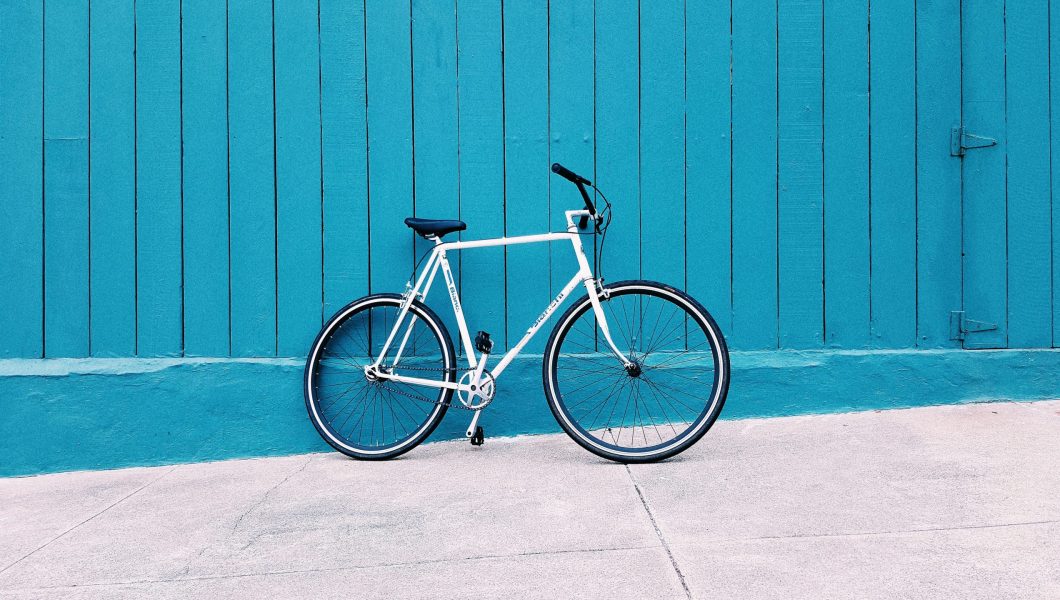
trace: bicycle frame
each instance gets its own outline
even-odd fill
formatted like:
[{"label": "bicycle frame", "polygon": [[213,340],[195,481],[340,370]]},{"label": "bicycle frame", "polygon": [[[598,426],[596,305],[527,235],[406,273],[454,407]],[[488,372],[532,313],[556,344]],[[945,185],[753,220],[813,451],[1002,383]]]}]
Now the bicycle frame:
[{"label": "bicycle frame", "polygon": [[[632,364],[613,341],[600,301],[595,279],[585,255],[574,219],[591,216],[588,210],[565,211],[567,230],[563,232],[476,240],[443,242],[440,238],[434,237],[435,246],[414,285],[407,287],[397,318],[378,356],[372,364],[365,367],[365,374],[373,378],[386,379],[417,385],[458,390],[470,395],[477,395],[478,383],[489,355],[485,352],[480,356],[476,356],[461,305],[459,295],[447,257],[447,251],[567,240],[571,242],[578,264],[577,272],[530,326],[520,341],[507,351],[490,373],[495,381],[578,285],[583,284],[591,301],[600,331],[608,346],[624,367]],[[379,368],[395,341],[414,299],[425,300],[439,269],[443,274],[469,366],[475,372],[472,380],[465,384],[454,382],[432,380],[390,373]],[[392,367],[398,364],[417,317],[413,316],[399,342]],[[473,434],[481,410],[476,410],[467,432],[468,437]]]}]

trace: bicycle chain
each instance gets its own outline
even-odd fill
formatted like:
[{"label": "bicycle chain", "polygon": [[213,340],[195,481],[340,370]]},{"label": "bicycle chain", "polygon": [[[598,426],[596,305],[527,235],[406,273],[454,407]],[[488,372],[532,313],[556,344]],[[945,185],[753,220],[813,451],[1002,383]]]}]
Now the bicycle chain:
[{"label": "bicycle chain", "polygon": [[[431,400],[417,396],[405,391],[391,387],[390,390],[418,401],[436,405],[442,405],[451,408],[456,408],[469,411],[474,411],[481,410],[481,408],[472,408],[465,406],[461,403],[453,404],[451,400],[447,401]],[[414,370],[438,372],[456,372],[460,369],[453,368],[411,367],[403,365],[401,368],[405,370]],[[382,370],[392,368],[389,366],[381,366]],[[451,399],[454,394],[450,394]]]}]

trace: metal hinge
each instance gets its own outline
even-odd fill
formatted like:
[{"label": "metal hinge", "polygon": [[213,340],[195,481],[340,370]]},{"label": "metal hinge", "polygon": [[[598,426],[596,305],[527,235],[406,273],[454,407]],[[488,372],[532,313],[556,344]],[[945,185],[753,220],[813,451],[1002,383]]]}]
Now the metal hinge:
[{"label": "metal hinge", "polygon": [[964,341],[968,333],[975,333],[996,330],[998,324],[981,321],[978,321],[966,318],[964,311],[951,311],[950,316],[950,340]]},{"label": "metal hinge", "polygon": [[951,130],[951,156],[964,156],[967,149],[973,149],[990,147],[997,144],[996,139],[991,138],[968,133],[964,127],[953,127]]}]

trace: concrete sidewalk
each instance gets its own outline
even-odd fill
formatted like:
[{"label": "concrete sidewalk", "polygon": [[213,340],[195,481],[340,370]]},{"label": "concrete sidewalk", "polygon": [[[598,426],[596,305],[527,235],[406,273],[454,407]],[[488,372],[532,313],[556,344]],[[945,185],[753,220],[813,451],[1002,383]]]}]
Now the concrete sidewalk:
[{"label": "concrete sidewalk", "polygon": [[720,422],[695,448],[665,463],[627,467],[599,460],[562,435],[487,440],[481,449],[456,441],[426,445],[395,461],[374,464],[349,460],[336,453],[0,480],[0,598],[599,598],[1060,598],[1060,401],[966,405],[866,413]]}]

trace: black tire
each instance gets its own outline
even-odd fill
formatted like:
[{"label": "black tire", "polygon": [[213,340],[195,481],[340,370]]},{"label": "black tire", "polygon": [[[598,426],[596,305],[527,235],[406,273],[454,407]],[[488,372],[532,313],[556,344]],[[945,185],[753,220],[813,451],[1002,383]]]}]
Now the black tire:
[{"label": "black tire", "polygon": [[[575,302],[559,319],[546,345],[543,363],[543,379],[546,398],[556,420],[573,440],[594,454],[620,463],[644,463],[666,459],[686,450],[702,438],[720,415],[727,394],[730,373],[728,351],[722,332],[706,309],[686,293],[661,283],[633,279],[605,286],[608,298],[600,298],[615,344],[637,367],[631,370],[623,367],[600,334],[588,294]],[[645,315],[645,305],[660,306],[649,340],[645,341],[654,315]],[[618,424],[611,426],[624,393],[628,394]],[[638,447],[638,418],[645,418],[641,428],[644,446]],[[634,407],[632,428],[627,426],[630,404]],[[624,441],[627,428],[631,430],[629,446]],[[698,391],[710,381],[710,393]],[[599,427],[594,427],[606,413],[608,419]],[[670,316],[660,330],[665,313]],[[639,316],[633,312],[639,306]]]},{"label": "black tire", "polygon": [[[414,448],[432,433],[445,415],[453,390],[439,388],[435,398],[431,388],[386,380],[370,381],[362,369],[381,349],[381,342],[392,326],[385,316],[391,312],[395,315],[403,299],[399,294],[377,294],[355,300],[332,316],[317,335],[310,350],[304,373],[304,390],[307,412],[318,433],[336,450],[354,458],[368,460],[383,460],[396,457]],[[455,382],[455,355],[451,339],[443,323],[431,309],[419,301],[414,301],[408,311],[417,318],[410,331],[411,353],[408,346],[400,364],[407,366],[410,375]],[[359,407],[363,407],[357,440],[352,439],[356,420],[346,433],[345,428]],[[370,405],[372,422],[370,440],[367,444],[362,437]],[[388,409],[392,417],[391,430],[394,441],[386,441],[386,421]],[[351,412],[339,427],[336,422],[352,404]],[[380,432],[377,443],[375,424],[379,416]],[[336,394],[337,398],[327,404],[328,397]],[[396,341],[387,353],[395,352]],[[422,350],[422,357],[411,355]],[[344,405],[336,411],[336,406],[343,401]]]}]

